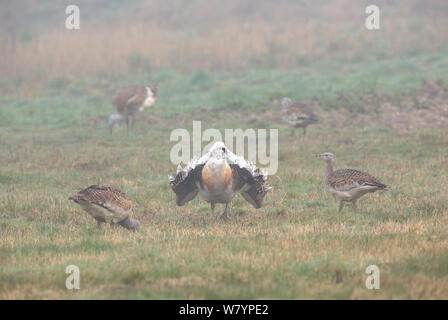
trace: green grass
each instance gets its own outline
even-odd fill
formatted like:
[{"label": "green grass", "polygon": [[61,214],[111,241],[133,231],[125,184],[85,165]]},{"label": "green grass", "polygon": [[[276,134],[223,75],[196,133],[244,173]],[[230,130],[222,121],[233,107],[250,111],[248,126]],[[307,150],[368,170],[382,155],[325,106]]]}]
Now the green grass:
[{"label": "green grass", "polygon": [[[150,76],[126,79],[112,76],[74,80],[54,79],[37,98],[5,96],[0,101],[0,284],[0,298],[175,298],[288,298],[368,298],[448,298],[448,204],[446,183],[448,148],[447,130],[430,129],[398,132],[382,127],[359,127],[334,128],[322,125],[310,127],[306,138],[289,136],[289,128],[267,116],[279,110],[278,99],[286,95],[299,99],[309,99],[315,95],[329,104],[322,111],[337,107],[336,98],[340,92],[366,93],[372,91],[403,94],[419,87],[422,79],[447,79],[447,54],[443,52],[364,63],[346,63],[342,69],[337,63],[313,65],[306,71],[256,70],[243,74],[214,74],[201,71],[188,75],[165,70]],[[255,210],[240,197],[233,199],[230,222],[214,221],[207,204],[198,198],[183,207],[176,206],[167,178],[176,168],[169,160],[171,129],[191,128],[193,119],[202,119],[204,128],[280,128],[279,172],[268,180],[273,189],[267,197],[263,209]],[[94,220],[68,199],[70,195],[93,183],[111,184],[122,188],[139,206],[134,215],[143,222],[141,233],[133,234],[119,227],[97,230]],[[360,200],[357,214],[346,208],[338,215],[337,204],[324,188],[322,178],[325,165],[313,155],[326,151],[336,153],[336,167],[354,167],[370,172],[392,187],[389,192],[369,195]],[[160,88],[160,98],[155,107],[143,114],[154,121],[140,121],[128,136],[123,126],[110,136],[104,119],[93,125],[88,119],[105,116],[113,111],[109,96],[118,85],[157,82]],[[81,290],[72,292],[65,289],[65,267],[71,263],[79,266],[81,274]],[[381,290],[372,291],[365,288],[365,268],[371,264],[379,265],[381,273]]]}]

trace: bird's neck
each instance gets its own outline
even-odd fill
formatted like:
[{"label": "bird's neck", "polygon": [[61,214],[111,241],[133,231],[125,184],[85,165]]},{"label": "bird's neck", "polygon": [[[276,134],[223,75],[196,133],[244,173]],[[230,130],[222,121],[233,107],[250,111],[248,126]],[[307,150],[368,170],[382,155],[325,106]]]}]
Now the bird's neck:
[{"label": "bird's neck", "polygon": [[326,168],[324,176],[325,181],[326,181],[328,177],[333,171],[333,160],[327,160],[326,163]]}]

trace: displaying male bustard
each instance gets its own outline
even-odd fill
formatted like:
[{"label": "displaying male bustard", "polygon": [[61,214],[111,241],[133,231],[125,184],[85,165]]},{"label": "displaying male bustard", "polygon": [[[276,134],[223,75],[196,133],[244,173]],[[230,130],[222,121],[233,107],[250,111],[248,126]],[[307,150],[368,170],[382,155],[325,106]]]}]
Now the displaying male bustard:
[{"label": "displaying male bustard", "polygon": [[325,185],[327,189],[339,203],[339,212],[341,211],[345,202],[351,202],[355,212],[356,210],[356,201],[365,194],[386,189],[388,186],[381,182],[376,178],[369,174],[364,172],[352,169],[342,169],[333,171],[333,167],[335,156],[331,153],[323,153],[317,156],[326,161],[326,170],[324,176]]},{"label": "displaying male bustard", "polygon": [[101,223],[118,224],[125,228],[134,231],[139,230],[140,222],[130,217],[132,210],[134,206],[132,202],[125,193],[118,189],[113,187],[107,186],[92,185],[87,188],[80,191],[76,194],[70,197],[69,200],[72,200],[77,203],[97,221],[99,229],[101,227]]},{"label": "displaying male bustard", "polygon": [[176,202],[178,206],[182,206],[189,201],[195,198],[199,192],[203,199],[211,204],[212,215],[214,214],[215,204],[220,203],[225,204],[225,209],[221,217],[223,219],[228,219],[228,208],[231,201],[237,193],[241,193],[244,199],[253,205],[257,209],[261,207],[264,197],[271,188],[266,185],[267,175],[263,170],[248,162],[242,157],[234,154],[221,142],[216,142],[207,153],[198,159],[194,159],[183,168],[179,166],[175,175],[169,177],[170,185],[176,196]]},{"label": "displaying male bustard", "polygon": [[292,137],[295,133],[295,128],[303,128],[303,135],[306,135],[306,129],[308,125],[314,124],[318,122],[318,117],[313,111],[310,103],[293,102],[290,98],[285,97],[281,99],[281,103],[283,107],[282,115],[282,119],[287,123],[293,127],[291,133]]},{"label": "displaying male bustard", "polygon": [[128,131],[130,118],[132,117],[132,121],[131,125],[133,126],[135,122],[135,117],[138,112],[142,112],[146,108],[151,107],[156,102],[157,96],[157,88],[154,84],[149,86],[132,86],[120,88],[117,90],[113,98],[113,103],[118,113],[109,116],[109,129],[111,134],[114,128],[119,122],[125,121]]}]

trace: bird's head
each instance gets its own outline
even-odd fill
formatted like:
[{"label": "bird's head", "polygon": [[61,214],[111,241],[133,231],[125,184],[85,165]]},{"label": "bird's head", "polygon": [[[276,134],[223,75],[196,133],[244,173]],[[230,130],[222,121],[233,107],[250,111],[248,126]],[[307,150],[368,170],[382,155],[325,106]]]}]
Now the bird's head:
[{"label": "bird's head", "polygon": [[322,153],[316,156],[326,161],[331,161],[335,159],[335,158],[334,154],[328,152]]},{"label": "bird's head", "polygon": [[287,108],[293,104],[291,103],[293,103],[291,98],[285,97],[281,99],[281,105],[285,108]]},{"label": "bird's head", "polygon": [[218,142],[217,142],[211,147],[209,152],[216,158],[220,158],[218,159],[224,158],[228,151],[228,150],[224,143],[220,141]]}]

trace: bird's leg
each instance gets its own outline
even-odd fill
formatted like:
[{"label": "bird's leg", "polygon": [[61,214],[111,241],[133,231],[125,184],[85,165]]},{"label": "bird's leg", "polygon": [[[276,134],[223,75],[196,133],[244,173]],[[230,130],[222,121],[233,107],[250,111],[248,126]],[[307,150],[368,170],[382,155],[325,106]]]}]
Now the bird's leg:
[{"label": "bird's leg", "polygon": [[135,116],[132,116],[131,127],[131,128],[135,128],[134,127],[136,121]]},{"label": "bird's leg", "polygon": [[303,136],[307,135],[306,134],[306,127],[303,127]]},{"label": "bird's leg", "polygon": [[356,201],[355,199],[353,202],[352,200],[352,205],[354,212],[357,212],[357,208]]},{"label": "bird's leg", "polygon": [[102,221],[97,221],[97,228],[100,229],[101,229],[101,225],[102,227],[101,222]]},{"label": "bird's leg", "polygon": [[342,209],[344,204],[343,201],[340,201],[339,208],[338,212],[341,212]]},{"label": "bird's leg", "polygon": [[213,202],[211,202],[211,206],[212,216],[214,216],[215,210],[215,203]]},{"label": "bird's leg", "polygon": [[230,204],[226,203],[224,211],[222,215],[221,214],[221,219],[224,220],[228,220],[229,216],[228,215],[228,209],[229,205]]},{"label": "bird's leg", "polygon": [[125,120],[126,124],[126,128],[128,134],[129,132],[129,117],[127,114]]}]

